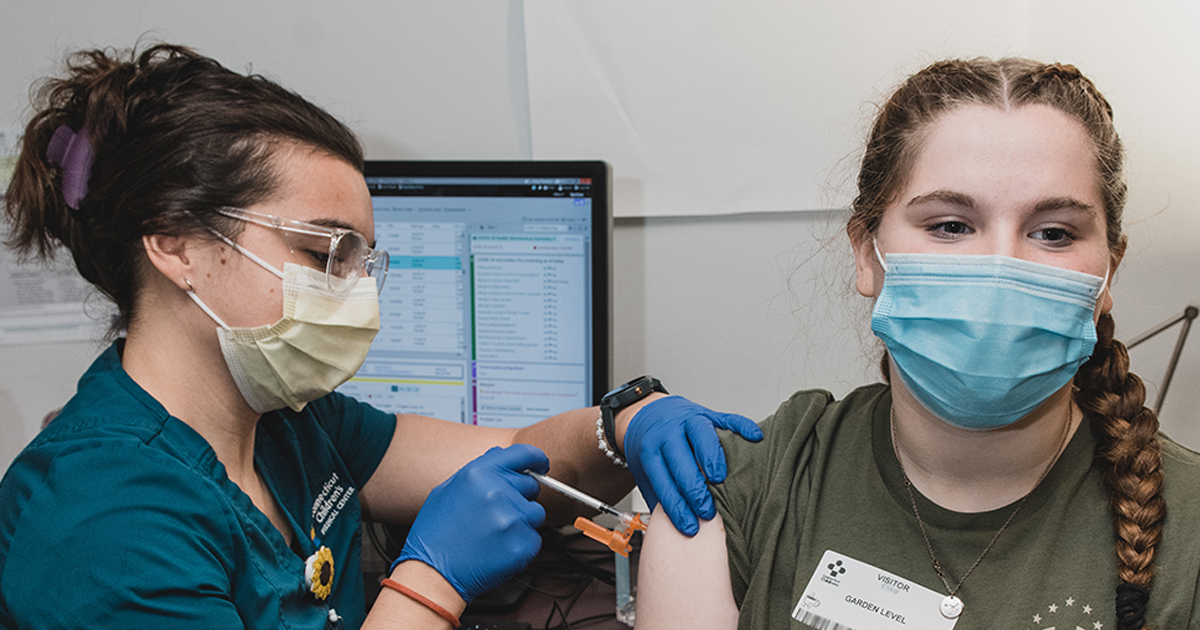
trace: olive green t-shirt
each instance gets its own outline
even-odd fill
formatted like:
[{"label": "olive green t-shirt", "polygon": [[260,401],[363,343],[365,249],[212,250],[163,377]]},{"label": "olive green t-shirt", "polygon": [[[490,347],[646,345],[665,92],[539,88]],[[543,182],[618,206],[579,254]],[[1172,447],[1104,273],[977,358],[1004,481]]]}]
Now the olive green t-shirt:
[{"label": "olive green t-shirt", "polygon": [[[827,391],[802,391],[792,396],[762,426],[766,437],[757,444],[723,433],[729,472],[726,482],[710,486],[725,524],[733,593],[740,610],[739,629],[810,628],[790,617],[825,550],[833,550],[944,594],[946,590],[934,570],[895,456],[889,430],[890,388],[881,384],[857,389],[839,403]],[[1101,471],[1093,462],[1094,437],[1086,425],[1074,435],[1061,457],[957,593],[966,606],[954,630],[1001,629],[1116,630],[1115,590],[1118,583],[1113,528]],[[1157,569],[1147,609],[1148,628],[1171,629],[1200,628],[1200,456],[1162,436],[1162,464],[1168,513],[1155,559]],[[1015,504],[985,513],[969,514],[946,511],[916,492],[916,500],[932,545],[953,587],[1013,511]]]}]

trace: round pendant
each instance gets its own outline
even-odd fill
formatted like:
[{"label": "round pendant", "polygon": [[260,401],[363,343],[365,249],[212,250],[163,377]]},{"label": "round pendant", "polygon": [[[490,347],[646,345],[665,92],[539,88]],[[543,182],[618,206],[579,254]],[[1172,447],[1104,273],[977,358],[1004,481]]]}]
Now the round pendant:
[{"label": "round pendant", "polygon": [[959,617],[963,610],[963,601],[953,595],[949,595],[942,600],[940,604],[940,611],[943,616],[948,619],[955,619]]}]

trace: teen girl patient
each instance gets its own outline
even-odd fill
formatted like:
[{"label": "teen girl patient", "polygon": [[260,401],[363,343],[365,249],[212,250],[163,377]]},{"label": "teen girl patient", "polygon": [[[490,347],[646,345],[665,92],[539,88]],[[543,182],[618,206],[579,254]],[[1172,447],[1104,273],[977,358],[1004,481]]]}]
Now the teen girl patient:
[{"label": "teen girl patient", "polygon": [[1122,150],[1109,105],[1093,84],[1072,66],[1004,59],[936,62],[908,79],[883,106],[869,136],[847,229],[856,262],[857,291],[874,302],[870,328],[887,345],[882,367],[885,383],[861,387],[839,401],[820,389],[798,392],[761,425],[767,437],[758,444],[727,438],[728,478],[713,488],[719,515],[687,539],[656,518],[642,552],[638,628],[1015,629],[1058,627],[1094,630],[1196,628],[1200,566],[1200,456],[1163,437],[1122,344],[1113,338],[1111,283],[1124,254]]}]

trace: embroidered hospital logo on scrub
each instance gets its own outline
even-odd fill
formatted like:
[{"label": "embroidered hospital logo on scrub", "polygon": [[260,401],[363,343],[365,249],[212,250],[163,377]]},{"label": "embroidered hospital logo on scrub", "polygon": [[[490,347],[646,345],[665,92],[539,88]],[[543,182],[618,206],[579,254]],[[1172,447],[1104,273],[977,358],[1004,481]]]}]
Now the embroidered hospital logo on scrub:
[{"label": "embroidered hospital logo on scrub", "polygon": [[335,471],[322,487],[312,506],[312,512],[313,526],[318,536],[324,537],[356,490],[354,486],[347,484],[343,486],[339,476]]}]

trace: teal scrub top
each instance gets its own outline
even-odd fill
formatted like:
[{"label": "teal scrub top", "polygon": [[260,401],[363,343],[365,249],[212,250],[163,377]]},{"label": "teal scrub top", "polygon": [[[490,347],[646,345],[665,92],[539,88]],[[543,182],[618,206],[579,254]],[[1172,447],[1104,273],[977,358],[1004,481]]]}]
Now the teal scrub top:
[{"label": "teal scrub top", "polygon": [[[7,628],[331,628],[329,609],[335,608],[345,628],[359,628],[365,619],[363,582],[360,573],[361,537],[359,492],[381,461],[395,429],[395,417],[336,393],[312,402],[299,414],[287,409],[264,414],[257,428],[254,461],[290,522],[296,543],[291,549],[268,519],[231,480],[206,441],[138,386],[121,367],[119,341],[102,354],[80,380],[77,392],[58,417],[19,455],[0,482],[0,626]],[[334,560],[334,581],[330,597],[317,600],[304,583],[305,560],[322,545],[331,549]]]}]

